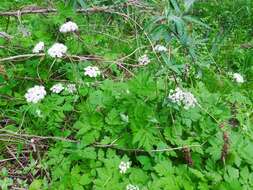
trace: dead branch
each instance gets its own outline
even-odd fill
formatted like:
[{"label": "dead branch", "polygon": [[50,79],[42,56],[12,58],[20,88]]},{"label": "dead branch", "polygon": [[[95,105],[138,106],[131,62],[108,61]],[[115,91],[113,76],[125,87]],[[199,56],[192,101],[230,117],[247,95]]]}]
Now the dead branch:
[{"label": "dead branch", "polygon": [[[132,2],[128,2],[130,3],[123,3],[115,6],[111,6],[93,7],[85,9],[81,8],[76,10],[77,13],[87,13],[85,14],[92,13],[98,13],[100,12],[113,13],[115,9],[116,10],[120,8],[122,8],[130,6],[134,6],[143,10],[150,10],[153,8],[143,5]],[[57,9],[53,8],[32,7],[31,7],[27,8],[29,9],[13,10],[4,12],[0,12],[0,16],[14,16],[18,17],[22,15],[31,14],[42,14],[57,13]]]},{"label": "dead branch", "polygon": [[118,149],[116,150],[118,150],[130,152],[153,152],[151,153],[158,152],[167,152],[171,151],[180,150],[187,148],[196,147],[200,147],[204,145],[205,143],[193,145],[188,145],[180,147],[170,148],[158,149],[150,150],[150,151],[142,149],[133,149],[123,148],[115,146],[115,144],[111,144],[107,145],[97,144],[98,143],[92,145],[95,147],[106,148]]},{"label": "dead branch", "polygon": [[8,133],[12,135],[12,137],[17,137],[30,138],[34,139],[47,140],[45,139],[50,140],[56,140],[70,142],[79,142],[77,141],[61,137],[49,136],[42,136],[32,135],[26,134],[16,133],[9,130],[1,129],[0,130],[1,131]]},{"label": "dead branch", "polygon": [[[43,53],[39,53],[41,54],[25,54],[19,55],[3,58],[0,59],[0,62],[13,61],[11,62],[15,61],[18,61],[31,58],[34,57],[43,57],[47,54]],[[91,61],[101,61],[102,59],[101,57],[90,55],[84,56],[86,55],[67,55],[63,58],[66,59],[70,59],[70,58],[74,60],[72,61],[82,61],[86,60]]]},{"label": "dead branch", "polygon": [[9,57],[3,58],[0,59],[0,62],[11,61],[16,61],[21,59],[28,58],[28,59],[32,57],[41,57],[46,55],[43,53],[40,54],[26,54],[13,56]]},{"label": "dead branch", "polygon": [[0,32],[0,37],[6,39],[6,40],[10,40],[14,37],[10,35],[5,32]]},{"label": "dead branch", "polygon": [[[17,17],[21,15],[32,14],[41,14],[56,13],[57,11],[57,9],[53,8],[38,8],[34,9],[18,10],[11,11],[1,12],[0,11],[0,16],[15,16]],[[77,9],[76,12],[79,13],[89,13],[102,12],[111,10],[111,7],[92,7],[94,8],[82,9]]]},{"label": "dead branch", "polygon": [[[171,148],[172,147],[161,149],[156,149],[148,151],[149,150],[139,149],[132,149],[115,146],[117,145],[113,143],[117,142],[116,141],[116,140],[109,144],[104,144],[96,143],[88,145],[88,146],[92,146],[98,148],[109,148],[123,151],[132,152],[154,152],[152,153],[159,152],[166,152],[178,150],[182,150],[188,148],[197,147],[201,147],[207,142],[201,143],[203,144],[187,145],[179,147],[175,147]],[[69,142],[74,143],[79,143],[79,141],[65,138],[61,137],[47,136],[41,136],[25,134],[17,133],[8,130],[2,129],[0,129],[0,131],[2,131],[13,135],[16,136],[24,137],[33,139],[44,140],[52,140]]]}]

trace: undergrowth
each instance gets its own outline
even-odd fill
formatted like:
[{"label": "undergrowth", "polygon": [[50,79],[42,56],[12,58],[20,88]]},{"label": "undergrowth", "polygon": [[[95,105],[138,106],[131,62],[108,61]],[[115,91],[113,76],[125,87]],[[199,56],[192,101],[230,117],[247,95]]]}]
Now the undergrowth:
[{"label": "undergrowth", "polygon": [[252,21],[253,6],[252,0],[221,1],[168,0],[146,1],[131,0],[104,1],[64,0],[52,1],[17,1],[1,0],[0,5],[0,184],[0,189],[22,189],[37,190],[41,189],[108,190],[177,190],[181,189],[190,190],[234,190],[249,190],[253,188],[253,158],[252,94],[253,64]]}]

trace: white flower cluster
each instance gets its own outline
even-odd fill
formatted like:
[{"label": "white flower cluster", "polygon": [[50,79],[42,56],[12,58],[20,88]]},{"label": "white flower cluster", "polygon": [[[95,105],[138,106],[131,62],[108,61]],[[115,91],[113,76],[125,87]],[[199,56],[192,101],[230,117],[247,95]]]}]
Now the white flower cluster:
[{"label": "white flower cluster", "polygon": [[25,97],[27,101],[27,102],[32,103],[37,103],[45,97],[46,93],[44,86],[39,86],[37,85],[32,88],[28,89],[27,94],[26,92]]},{"label": "white flower cluster", "polygon": [[129,184],[126,186],[126,190],[139,190],[139,187],[135,185]]},{"label": "white flower cluster", "polygon": [[185,109],[187,109],[195,107],[197,103],[197,101],[193,94],[189,92],[185,92],[180,89],[181,88],[176,88],[175,90],[171,90],[169,95],[169,99],[174,103],[178,104],[179,106],[183,105]]},{"label": "white flower cluster", "polygon": [[67,22],[62,25],[61,26],[59,30],[61,33],[65,33],[78,31],[78,27],[77,24],[71,21],[69,21]]},{"label": "white flower cluster", "polygon": [[48,53],[51,57],[55,58],[59,58],[63,57],[66,53],[67,52],[67,48],[64,44],[58,43],[56,43],[48,49]]},{"label": "white flower cluster", "polygon": [[130,167],[130,162],[126,162],[122,161],[121,162],[119,165],[120,173],[122,174],[126,173],[126,172]]},{"label": "white flower cluster", "polygon": [[70,93],[73,93],[77,91],[76,86],[75,84],[68,84],[65,88],[66,91]]},{"label": "white flower cluster", "polygon": [[161,45],[156,45],[154,48],[155,51],[159,53],[162,52],[166,52],[167,50],[167,48],[165,46]]},{"label": "white flower cluster", "polygon": [[64,90],[63,84],[59,83],[58,83],[54,85],[49,89],[54,93],[59,94],[60,92]]},{"label": "white flower cluster", "polygon": [[140,65],[146,65],[150,63],[150,61],[149,57],[145,54],[143,56],[139,57],[138,62]]},{"label": "white flower cluster", "polygon": [[65,87],[62,83],[58,83],[54,85],[49,89],[54,93],[59,94],[61,92],[65,89],[67,92],[72,93],[73,93],[77,91],[76,86],[75,84],[67,84]]},{"label": "white flower cluster", "polygon": [[[44,86],[39,86],[37,85],[32,88],[28,89],[27,94],[26,92],[25,97],[27,101],[28,102],[37,103],[45,97],[46,95],[47,94]],[[73,93],[77,91],[76,86],[75,84],[67,84],[65,88],[62,83],[58,83],[54,85],[49,89],[54,93],[56,93],[58,94],[64,90],[64,88],[67,92],[72,93]],[[40,110],[36,110],[36,114],[40,117],[41,112]]]},{"label": "white flower cluster", "polygon": [[98,67],[93,66],[95,67],[89,66],[85,68],[84,69],[84,75],[87,76],[92,77],[96,77],[100,75],[101,73],[98,68]]},{"label": "white flower cluster", "polygon": [[39,53],[43,51],[44,51],[44,42],[40,42],[36,44],[32,51],[34,53]]},{"label": "white flower cluster", "polygon": [[238,73],[234,73],[233,75],[233,79],[238,83],[244,83],[244,80],[243,76]]}]

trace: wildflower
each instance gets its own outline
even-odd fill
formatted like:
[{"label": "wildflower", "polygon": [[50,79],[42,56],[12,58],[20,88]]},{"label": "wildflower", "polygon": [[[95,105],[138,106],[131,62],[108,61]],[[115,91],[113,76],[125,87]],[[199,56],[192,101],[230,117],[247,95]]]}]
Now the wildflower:
[{"label": "wildflower", "polygon": [[57,93],[57,94],[61,92],[63,89],[64,91],[64,88],[62,84],[60,83],[53,85],[50,89],[53,93]]},{"label": "wildflower", "polygon": [[36,44],[32,51],[34,53],[39,53],[43,51],[44,51],[44,42],[40,42]]},{"label": "wildflower", "polygon": [[72,93],[76,92],[77,91],[76,86],[75,84],[68,84],[65,89],[66,89],[67,92]]},{"label": "wildflower", "polygon": [[45,97],[46,93],[44,86],[39,86],[37,85],[32,88],[28,89],[27,93],[25,95],[26,101],[29,103],[37,103]]},{"label": "wildflower", "polygon": [[156,45],[154,48],[155,51],[158,52],[166,52],[167,50],[167,48],[165,46],[161,45]]},{"label": "wildflower", "polygon": [[238,73],[234,73],[233,75],[233,79],[238,83],[244,83],[244,79],[243,79],[242,75],[241,75]]},{"label": "wildflower", "polygon": [[48,49],[48,53],[51,57],[56,58],[60,58],[64,56],[64,55],[67,51],[67,47],[63,44],[59,43],[54,43],[52,47]]},{"label": "wildflower", "polygon": [[67,22],[62,25],[61,26],[59,30],[61,33],[65,33],[78,31],[78,27],[77,24],[71,21],[69,21]]},{"label": "wildflower", "polygon": [[187,109],[195,107],[197,103],[197,101],[192,93],[188,92],[185,92],[180,89],[181,88],[176,88],[175,90],[171,90],[171,91],[168,98],[174,103],[178,104],[180,107],[183,103],[184,108]]},{"label": "wildflower", "polygon": [[130,162],[126,162],[122,161],[121,162],[119,165],[120,173],[122,174],[126,173],[127,169],[131,168],[130,167]]},{"label": "wildflower", "polygon": [[126,190],[139,190],[139,187],[135,185],[129,184],[126,186]]},{"label": "wildflower", "polygon": [[139,57],[138,61],[140,65],[148,65],[146,64],[150,63],[150,61],[147,55],[145,53],[143,56]]},{"label": "wildflower", "polygon": [[100,75],[101,74],[98,68],[99,67],[95,67],[89,66],[85,68],[84,71],[84,75],[87,76],[92,77],[96,77]]}]

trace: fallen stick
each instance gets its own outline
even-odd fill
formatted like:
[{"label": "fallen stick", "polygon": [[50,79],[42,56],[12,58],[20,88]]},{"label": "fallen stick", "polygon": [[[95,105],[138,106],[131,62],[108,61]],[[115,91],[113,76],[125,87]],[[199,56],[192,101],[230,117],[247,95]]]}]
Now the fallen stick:
[{"label": "fallen stick", "polygon": [[[15,16],[17,17],[21,15],[30,14],[41,14],[56,13],[57,11],[57,9],[53,8],[31,8],[33,9],[18,10],[2,12],[0,12],[0,16]],[[79,13],[87,13],[98,12],[111,11],[112,9],[112,7],[91,7],[93,8],[81,9],[77,9],[76,12]]]},{"label": "fallen stick", "polygon": [[[0,62],[13,61],[17,61],[25,59],[28,59],[34,57],[43,57],[47,54],[43,53],[38,53],[40,54],[27,54],[17,55],[9,57],[3,58],[0,59]],[[102,59],[103,58],[91,55],[84,56],[82,55],[66,55],[66,56],[62,58],[65,59],[72,59],[74,61],[86,61],[84,60],[93,61],[101,61]]]},{"label": "fallen stick", "polygon": [[[113,13],[116,9],[123,8],[130,6],[133,6],[138,8],[142,10],[153,10],[153,8],[148,6],[144,4],[141,4],[137,2],[132,0],[127,2],[112,6],[105,6],[97,7],[85,8],[87,9],[82,8],[76,9],[76,12],[79,13],[91,13],[104,12]],[[32,7],[25,7],[24,9],[18,10],[14,10],[2,12],[0,12],[0,16],[14,16],[18,17],[22,15],[29,14],[45,14],[54,13],[58,12],[57,9],[53,8]]]}]

